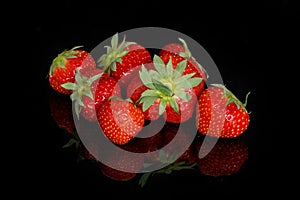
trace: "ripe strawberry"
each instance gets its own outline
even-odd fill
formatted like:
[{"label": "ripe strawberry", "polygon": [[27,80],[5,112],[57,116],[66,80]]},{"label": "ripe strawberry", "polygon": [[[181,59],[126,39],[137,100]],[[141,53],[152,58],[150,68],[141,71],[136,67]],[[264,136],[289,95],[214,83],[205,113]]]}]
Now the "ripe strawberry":
[{"label": "ripe strawberry", "polygon": [[87,51],[78,49],[82,46],[78,46],[69,50],[65,50],[56,57],[53,61],[50,67],[49,74],[49,81],[50,85],[54,90],[59,92],[63,94],[71,94],[73,90],[71,90],[66,89],[60,86],[63,84],[69,82],[74,82],[75,80],[75,70],[76,68],[79,72],[80,71],[90,68],[95,68],[96,64],[93,58]]},{"label": "ripe strawberry", "polygon": [[204,89],[204,83],[208,77],[205,70],[195,59],[192,55],[186,43],[183,39],[179,38],[179,41],[183,44],[171,43],[166,45],[160,50],[159,55],[166,65],[169,61],[171,57],[172,59],[173,67],[176,68],[178,64],[179,63],[184,60],[186,60],[187,64],[185,70],[181,73],[184,75],[188,74],[195,73],[193,77],[197,77],[202,78],[202,80],[199,85],[198,85],[193,88],[196,95],[198,97],[203,89]]},{"label": "ripe strawberry", "polygon": [[163,136],[160,129],[161,129],[160,124],[163,122],[158,122],[158,120],[152,123],[150,127],[144,126],[138,134],[139,137],[137,137],[133,138],[130,142],[124,145],[120,146],[120,148],[124,149],[131,152],[138,153],[147,153],[155,151],[163,147]]},{"label": "ripe strawberry", "polygon": [[138,134],[141,130],[144,124],[144,118],[142,110],[138,107],[137,107],[132,103],[126,100],[117,99],[111,98],[103,104],[97,111],[97,116],[99,124],[105,136],[114,143],[122,145],[127,143]]},{"label": "ripe strawberry", "polygon": [[250,121],[249,114],[246,109],[247,100],[249,93],[247,94],[246,99],[244,104],[240,102],[234,94],[227,89],[224,85],[218,84],[213,84],[203,91],[200,96],[198,102],[198,107],[196,116],[197,128],[200,133],[215,137],[228,138],[233,138],[238,136],[245,132],[249,125]]},{"label": "ripe strawberry", "polygon": [[97,68],[93,68],[95,69],[85,70],[82,74],[76,70],[75,83],[69,82],[62,85],[62,87],[74,91],[71,95],[71,99],[75,104],[75,111],[79,119],[79,114],[83,116],[86,119],[90,121],[97,121],[96,111],[104,102],[108,100],[109,97],[114,96],[120,96],[121,94],[120,88],[116,81],[106,73],[102,70]]},{"label": "ripe strawberry", "polygon": [[103,70],[109,74],[118,81],[120,81],[120,84],[122,87],[127,85],[130,80],[134,77],[135,72],[135,68],[147,63],[151,63],[151,56],[148,50],[144,47],[139,44],[132,42],[125,41],[125,36],[121,43],[119,43],[118,38],[118,32],[112,38],[111,42],[111,46],[106,46],[107,50],[107,54],[101,56],[98,61],[99,65],[105,69]]},{"label": "ripe strawberry", "polygon": [[[195,141],[195,148],[199,153],[200,147],[202,151],[206,151],[206,148],[210,150],[206,156],[202,158],[197,157],[197,165],[201,172],[206,175],[215,177],[220,176],[225,176],[234,174],[238,172],[247,160],[248,156],[248,148],[243,138],[240,137],[231,139],[225,138],[221,138],[215,143],[212,138],[208,138],[204,144],[203,142],[203,138],[198,138]],[[212,149],[211,150],[211,145],[214,145]]]},{"label": "ripe strawberry", "polygon": [[166,121],[174,123],[180,123],[186,121],[191,118],[195,109],[197,98],[193,90],[193,88],[199,85],[202,79],[197,77],[191,78],[196,74],[194,73],[183,75],[181,74],[185,69],[187,61],[184,60],[176,65],[178,66],[174,69],[172,62],[172,58],[170,58],[169,62],[165,65],[163,61],[159,56],[155,55],[153,59],[153,63],[156,70],[148,70],[143,66],[140,72],[140,77],[144,85],[149,88],[142,93],[138,102],[142,104],[142,109],[144,112],[152,106],[157,105],[159,101],[158,109],[153,109],[154,111],[157,110],[159,115],[163,115]]},{"label": "ripe strawberry", "polygon": [[68,96],[58,93],[54,93],[54,92],[50,94],[49,101],[50,111],[53,119],[58,126],[63,129],[67,131],[68,133],[73,134],[75,127],[72,111],[72,104]]}]

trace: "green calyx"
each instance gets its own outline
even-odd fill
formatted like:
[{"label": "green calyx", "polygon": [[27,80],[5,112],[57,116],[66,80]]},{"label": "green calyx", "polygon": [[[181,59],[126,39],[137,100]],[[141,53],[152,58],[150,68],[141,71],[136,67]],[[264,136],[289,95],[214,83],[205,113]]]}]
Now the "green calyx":
[{"label": "green calyx", "polygon": [[178,38],[178,39],[182,44],[182,45],[184,48],[184,52],[180,52],[179,54],[181,57],[190,59],[194,61],[200,69],[202,71],[205,73],[207,78],[209,77],[206,71],[201,64],[197,62],[197,60],[193,57],[191,52],[188,47],[188,46],[185,41],[186,40],[181,39],[183,38]]},{"label": "green calyx", "polygon": [[107,53],[102,55],[97,61],[100,66],[104,68],[104,71],[110,74],[110,72],[111,70],[116,71],[116,63],[122,63],[122,57],[128,53],[129,52],[123,49],[132,44],[134,44],[134,42],[126,42],[125,39],[125,35],[123,39],[123,40],[119,45],[118,33],[117,33],[112,37],[111,42],[111,46],[103,46],[107,49]]},{"label": "green calyx", "polygon": [[75,50],[84,46],[76,46],[69,50],[65,49],[62,53],[58,54],[58,55],[52,62],[51,66],[50,67],[49,74],[51,77],[53,73],[58,66],[64,69],[66,68],[65,64],[67,59],[72,58],[76,58],[76,54],[78,54],[78,51]]},{"label": "green calyx", "polygon": [[[160,150],[159,153],[159,157],[160,161],[162,164],[166,164],[166,167],[164,167],[159,170],[148,172],[143,174],[140,179],[139,181],[139,185],[143,188],[146,184],[150,176],[152,176],[155,174],[170,174],[174,171],[177,171],[190,169],[194,169],[197,164],[198,163],[189,164],[188,162],[184,161],[176,162],[176,158],[174,161],[174,158],[170,159],[167,158],[167,156],[163,150]],[[158,163],[144,163],[144,168],[147,168],[153,165]],[[173,154],[172,153],[170,157],[173,157],[174,153]],[[162,159],[167,159],[165,160],[160,160]],[[163,158],[160,157],[163,156]]]},{"label": "green calyx", "polygon": [[84,103],[82,101],[83,96],[87,96],[93,100],[94,100],[93,94],[91,90],[91,86],[93,82],[97,80],[101,77],[103,73],[101,73],[97,74],[90,78],[86,78],[88,77],[82,75],[78,70],[76,70],[75,79],[75,83],[71,82],[68,82],[61,85],[64,88],[68,90],[72,90],[73,91],[71,95],[70,96],[71,100],[75,103],[75,112],[78,118],[79,118],[79,114],[81,110],[81,109],[84,105]]},{"label": "green calyx", "polygon": [[149,88],[142,93],[139,102],[142,103],[142,107],[143,111],[147,110],[158,98],[159,100],[159,115],[163,114],[168,103],[176,113],[180,114],[179,107],[176,98],[180,98],[184,101],[189,101],[192,97],[184,89],[192,88],[200,84],[203,78],[192,78],[195,73],[187,74],[182,76],[182,72],[185,70],[187,61],[185,60],[181,61],[174,70],[172,63],[172,57],[165,66],[163,60],[159,56],[155,55],[153,59],[155,70],[147,70],[143,65],[139,74],[143,84]]},{"label": "green calyx", "polygon": [[245,102],[243,103],[229,90],[223,85],[221,84],[210,84],[213,86],[221,88],[224,90],[223,96],[227,97],[226,98],[226,105],[227,105],[231,103],[235,103],[238,109],[240,109],[240,107],[245,111],[247,112],[246,108],[248,97],[250,94],[250,93],[249,91],[246,95]]}]

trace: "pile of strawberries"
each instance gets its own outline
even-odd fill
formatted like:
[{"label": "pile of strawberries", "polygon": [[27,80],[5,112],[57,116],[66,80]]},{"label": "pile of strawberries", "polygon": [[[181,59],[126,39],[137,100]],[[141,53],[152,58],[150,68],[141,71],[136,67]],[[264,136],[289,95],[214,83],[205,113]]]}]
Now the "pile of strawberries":
[{"label": "pile of strawberries", "polygon": [[114,143],[120,145],[126,144],[138,135],[147,121],[153,121],[163,117],[168,123],[179,124],[189,120],[195,114],[195,125],[200,134],[223,138],[234,138],[245,132],[249,125],[250,119],[246,107],[248,93],[244,104],[228,89],[224,85],[216,83],[206,86],[205,82],[208,78],[206,71],[194,58],[185,41],[179,37],[179,43],[166,44],[157,55],[152,56],[149,50],[133,41],[119,40],[117,33],[112,37],[111,46],[105,46],[107,52],[97,59],[79,46],[61,52],[52,62],[48,76],[50,85],[55,91],[70,97],[77,117],[93,122],[98,122],[99,126],[106,137]]}]

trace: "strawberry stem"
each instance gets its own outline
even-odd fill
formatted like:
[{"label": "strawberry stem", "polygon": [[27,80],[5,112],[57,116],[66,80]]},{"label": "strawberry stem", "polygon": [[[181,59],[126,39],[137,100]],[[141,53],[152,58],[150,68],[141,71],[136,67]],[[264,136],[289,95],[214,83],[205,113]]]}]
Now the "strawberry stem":
[{"label": "strawberry stem", "polygon": [[92,83],[99,79],[103,74],[103,72],[95,75],[89,78],[81,74],[77,68],[75,71],[75,83],[71,82],[66,82],[68,83],[61,84],[62,87],[69,90],[73,90],[72,95],[71,93],[70,98],[74,103],[75,101],[75,112],[78,118],[79,118],[79,113],[81,109],[84,105],[82,101],[83,96],[87,96],[93,100],[94,100],[94,98],[91,88]]},{"label": "strawberry stem", "polygon": [[250,96],[250,90],[246,95],[244,105],[243,103],[244,107],[246,107],[248,99],[249,94]]},{"label": "strawberry stem", "polygon": [[71,58],[76,58],[76,54],[78,54],[77,50],[76,52],[75,50],[84,46],[76,46],[71,49],[70,50],[66,49],[64,51],[57,55],[57,57],[53,59],[52,63],[49,70],[49,74],[51,77],[53,73],[57,67],[60,67],[64,69],[67,67],[65,65],[66,59]]},{"label": "strawberry stem", "polygon": [[179,53],[180,56],[184,58],[190,59],[194,61],[200,69],[200,70],[204,72],[206,76],[207,79],[209,76],[207,72],[197,60],[192,56],[191,52],[188,47],[188,46],[185,41],[181,38],[178,38],[178,39],[182,44],[184,48],[184,52]]},{"label": "strawberry stem", "polygon": [[246,108],[248,96],[249,96],[250,92],[248,92],[246,96],[245,103],[243,103],[229,90],[223,85],[221,84],[210,84],[213,86],[221,88],[224,90],[223,96],[225,96],[227,100],[226,101],[226,105],[227,105],[233,102],[234,103],[235,103],[238,109],[239,109],[241,106],[244,111],[247,111]]},{"label": "strawberry stem", "polygon": [[187,93],[186,89],[195,87],[200,84],[203,78],[192,78],[194,73],[182,75],[182,72],[185,70],[187,62],[186,59],[177,64],[178,69],[173,67],[172,63],[172,59],[171,57],[166,65],[163,61],[159,56],[155,55],[154,54],[153,63],[156,70],[147,70],[143,65],[140,73],[139,71],[140,78],[144,85],[149,88],[142,93],[140,98],[138,102],[143,104],[143,111],[149,108],[156,99],[159,99],[159,115],[164,113],[167,105],[170,105],[173,110],[180,115],[179,107],[176,98],[180,98],[184,101],[189,101],[192,97]]},{"label": "strawberry stem", "polygon": [[134,42],[126,42],[125,39],[125,35],[123,39],[123,40],[119,45],[118,33],[117,33],[112,37],[111,42],[111,46],[105,46],[106,50],[107,48],[107,53],[102,55],[97,61],[101,67],[103,67],[105,72],[109,74],[110,74],[111,69],[112,71],[116,71],[116,63],[122,63],[122,57],[128,53],[128,51],[124,50],[124,48],[132,44],[134,44]]}]

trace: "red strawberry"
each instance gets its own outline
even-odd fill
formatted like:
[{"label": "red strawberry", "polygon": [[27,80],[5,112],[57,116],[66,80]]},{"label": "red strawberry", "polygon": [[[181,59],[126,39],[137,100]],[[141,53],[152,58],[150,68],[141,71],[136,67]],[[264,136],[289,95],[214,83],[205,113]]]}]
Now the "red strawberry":
[{"label": "red strawberry", "polygon": [[132,42],[125,41],[125,37],[120,44],[118,38],[118,33],[112,37],[111,46],[106,46],[107,50],[107,54],[101,56],[98,61],[100,66],[104,68],[104,71],[109,74],[118,81],[120,81],[120,86],[126,86],[130,80],[134,77],[135,72],[135,68],[147,63],[151,63],[151,56],[148,50],[144,47],[139,44]]},{"label": "red strawberry", "polygon": [[199,85],[198,85],[193,88],[196,95],[198,97],[203,89],[204,89],[204,83],[207,79],[207,75],[205,69],[195,60],[190,51],[186,43],[183,39],[179,38],[179,41],[183,44],[172,43],[165,45],[161,50],[159,54],[159,56],[160,56],[166,65],[169,61],[171,57],[172,59],[173,67],[176,68],[178,64],[179,63],[184,60],[187,60],[187,64],[185,69],[182,74],[184,75],[188,74],[195,73],[193,77],[197,77],[202,78],[202,80]]},{"label": "red strawberry", "polygon": [[200,133],[215,137],[228,138],[233,138],[238,136],[245,132],[249,125],[250,121],[249,114],[246,109],[247,99],[249,93],[247,94],[245,104],[241,103],[234,94],[227,89],[224,85],[218,84],[214,84],[203,91],[200,96],[198,102],[198,107],[196,117],[197,124],[197,128]]},{"label": "red strawberry", "polygon": [[72,111],[72,104],[68,96],[58,93],[52,93],[50,96],[49,103],[51,115],[52,115],[53,119],[58,126],[63,129],[72,134],[75,128]]},{"label": "red strawberry", "polygon": [[[210,150],[206,156],[202,158],[197,158],[197,165],[201,172],[206,175],[211,176],[225,176],[234,174],[238,172],[247,160],[248,156],[248,148],[243,138],[240,137],[232,139],[224,138],[220,138],[215,144],[214,139],[206,138],[205,143],[203,143],[203,138],[197,138],[195,143],[195,147],[199,153],[200,147],[202,151]],[[215,145],[211,148],[211,145]]]},{"label": "red strawberry", "polygon": [[138,134],[141,130],[144,124],[144,118],[142,110],[138,107],[137,107],[132,103],[128,101],[119,99],[111,98],[110,100],[105,102],[97,111],[97,116],[99,124],[105,136],[114,143],[122,145],[127,143]]},{"label": "red strawberry", "polygon": [[75,111],[78,117],[80,113],[86,120],[92,121],[97,121],[96,111],[104,102],[108,100],[109,97],[114,96],[120,96],[121,94],[120,88],[116,81],[106,73],[102,70],[97,68],[93,68],[95,69],[85,70],[82,74],[76,70],[76,75],[75,79],[76,79],[75,83],[69,82],[62,85],[62,87],[68,89],[73,90],[73,93],[71,94],[71,98],[75,103]]},{"label": "red strawberry", "polygon": [[69,82],[74,82],[75,80],[75,70],[76,68],[79,72],[80,71],[90,68],[95,68],[96,64],[93,58],[87,51],[78,49],[82,46],[78,46],[69,50],[65,50],[56,57],[53,61],[50,67],[49,74],[49,81],[50,85],[54,90],[59,92],[63,94],[71,94],[73,90],[71,90],[66,89],[60,86],[63,84]]},{"label": "red strawberry", "polygon": [[172,62],[172,58],[170,58],[169,62],[165,65],[163,61],[160,57],[155,55],[153,59],[153,63],[156,70],[148,70],[143,66],[140,72],[140,77],[144,85],[149,88],[142,93],[139,101],[142,105],[143,112],[152,106],[156,106],[159,103],[158,109],[153,110],[158,110],[158,114],[163,115],[167,122],[178,123],[184,122],[191,118],[193,113],[195,109],[197,98],[194,92],[193,93],[193,88],[200,84],[203,78],[193,77],[195,73],[187,74],[182,76],[182,73],[185,69],[187,61],[184,60],[176,65],[178,66],[174,69]]},{"label": "red strawberry", "polygon": [[130,142],[124,145],[121,145],[120,148],[124,149],[131,152],[138,153],[147,153],[155,151],[163,147],[164,142],[163,139],[161,132],[160,121],[159,123],[158,120],[154,122],[152,122],[151,127],[144,126],[138,134],[137,137],[133,138]]}]

